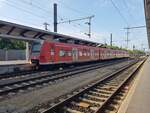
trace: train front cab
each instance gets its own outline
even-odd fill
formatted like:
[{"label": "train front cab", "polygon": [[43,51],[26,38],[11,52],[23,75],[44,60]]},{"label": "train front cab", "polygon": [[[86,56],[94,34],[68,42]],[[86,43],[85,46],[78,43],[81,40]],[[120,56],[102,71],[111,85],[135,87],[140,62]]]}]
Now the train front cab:
[{"label": "train front cab", "polygon": [[50,43],[47,41],[39,41],[37,42],[38,41],[32,43],[31,61],[32,63],[36,65],[36,68],[39,68],[39,66],[44,65],[44,68],[46,65],[53,64],[55,61],[55,54],[56,56],[55,52],[55,48],[54,43]]},{"label": "train front cab", "polygon": [[44,41],[35,41],[32,43],[31,56],[31,62],[34,64],[39,65],[40,56],[41,48],[43,44]]}]

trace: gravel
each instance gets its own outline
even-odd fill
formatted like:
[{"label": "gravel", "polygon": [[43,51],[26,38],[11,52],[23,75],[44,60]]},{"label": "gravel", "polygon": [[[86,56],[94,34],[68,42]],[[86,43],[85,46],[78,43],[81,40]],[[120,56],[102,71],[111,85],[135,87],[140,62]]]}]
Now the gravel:
[{"label": "gravel", "polygon": [[59,97],[63,95],[73,91],[87,85],[93,81],[99,80],[101,78],[111,73],[119,68],[120,68],[127,64],[129,62],[123,62],[125,63],[114,64],[116,65],[109,66],[95,70],[86,72],[69,78],[64,79],[59,81],[54,84],[49,85],[42,88],[40,88],[37,90],[28,90],[28,93],[25,93],[21,92],[20,94],[14,95],[10,98],[4,100],[0,102],[0,113],[20,113],[25,112],[32,109],[54,100]]}]

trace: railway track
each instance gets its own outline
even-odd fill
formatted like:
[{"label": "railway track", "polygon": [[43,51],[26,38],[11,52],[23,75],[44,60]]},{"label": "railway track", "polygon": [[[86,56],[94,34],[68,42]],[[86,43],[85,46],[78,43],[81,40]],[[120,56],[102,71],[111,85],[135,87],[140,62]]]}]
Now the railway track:
[{"label": "railway track", "polygon": [[[141,66],[144,62],[143,60],[142,62],[140,62],[132,63],[126,66],[114,73],[102,79],[95,83],[93,83],[86,87],[80,90],[79,92],[75,92],[75,94],[71,96],[66,99],[61,101],[62,102],[57,103],[44,111],[41,113],[106,113],[104,112],[109,113],[111,108],[110,106],[109,106],[114,98],[117,98],[116,95],[120,95],[120,92],[124,85],[129,81],[130,81],[133,76]],[[116,104],[114,101],[113,105],[115,103]]]},{"label": "railway track", "polygon": [[69,69],[67,68],[68,69],[65,68],[64,70],[60,70],[56,69],[58,70],[55,69],[54,71],[44,70],[46,71],[41,70],[37,70],[25,71],[16,72],[12,73],[0,74],[0,80],[3,80],[16,78],[21,77],[19,78],[29,76],[33,74],[35,76],[39,74],[45,74],[43,73],[51,74],[56,72],[56,70],[58,74],[61,73],[65,72],[66,70],[66,72],[72,69],[72,70],[75,70],[83,68],[90,67],[91,65],[95,66],[94,65],[96,66],[97,65],[106,65],[104,64],[108,65],[106,64],[111,65],[113,63],[117,63],[122,62],[128,60],[126,59],[118,59],[120,60],[112,61],[114,60],[107,61],[99,62],[93,65],[94,64],[87,64],[81,66],[77,66],[73,67],[73,69],[70,67]]},{"label": "railway track", "polygon": [[[66,71],[64,71],[48,74],[47,73],[37,76],[32,76],[25,78],[17,80],[12,80],[11,82],[11,80],[3,82],[1,80],[0,85],[0,96],[6,95],[10,93],[14,93],[20,91],[20,90],[24,90],[32,87],[39,87],[39,85],[46,85],[55,81],[67,78],[77,74],[85,72],[96,69],[111,65],[112,65],[112,63],[108,63],[108,64],[99,65],[99,64],[94,65],[86,66],[83,67],[78,69],[79,70],[75,69],[77,68]],[[118,63],[117,61],[116,63]]]}]

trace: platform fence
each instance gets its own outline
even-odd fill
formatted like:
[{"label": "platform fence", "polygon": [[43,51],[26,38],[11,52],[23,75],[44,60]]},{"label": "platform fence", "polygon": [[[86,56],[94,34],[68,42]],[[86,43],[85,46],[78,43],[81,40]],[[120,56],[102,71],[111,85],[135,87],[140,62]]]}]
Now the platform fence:
[{"label": "platform fence", "polygon": [[0,61],[5,61],[18,60],[25,60],[26,58],[26,50],[8,50],[0,49]]}]

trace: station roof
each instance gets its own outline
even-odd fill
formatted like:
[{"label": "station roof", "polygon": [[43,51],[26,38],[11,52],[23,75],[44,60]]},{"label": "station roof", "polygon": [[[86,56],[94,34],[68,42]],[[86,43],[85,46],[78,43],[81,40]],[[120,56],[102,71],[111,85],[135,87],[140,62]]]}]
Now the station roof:
[{"label": "station roof", "polygon": [[14,23],[4,21],[0,20],[0,37],[3,38],[7,38],[11,39],[12,38],[21,40],[32,41],[42,39],[46,40],[62,42],[69,43],[81,44],[93,46],[101,45],[102,44],[90,41],[85,40],[70,36],[62,34],[57,33],[44,30],[35,28],[22,25],[21,25]]},{"label": "station roof", "polygon": [[150,49],[150,0],[144,0],[145,16],[146,22],[147,31],[148,39],[149,47]]}]

